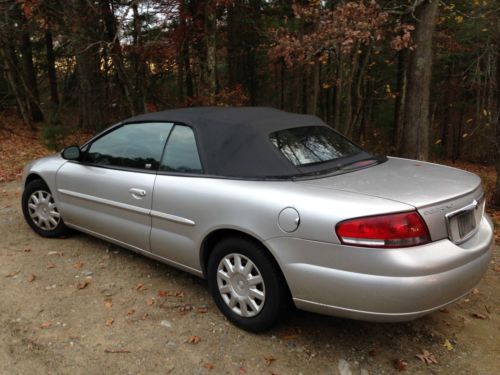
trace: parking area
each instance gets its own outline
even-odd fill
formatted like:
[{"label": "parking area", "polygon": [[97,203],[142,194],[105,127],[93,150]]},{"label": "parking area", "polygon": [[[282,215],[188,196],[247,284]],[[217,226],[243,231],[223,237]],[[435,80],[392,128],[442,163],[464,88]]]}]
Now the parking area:
[{"label": "parking area", "polygon": [[453,305],[413,322],[397,324],[379,324],[341,319],[294,311],[272,330],[261,335],[250,334],[234,327],[219,313],[208,292],[203,280],[110,244],[79,233],[64,239],[50,240],[39,237],[25,224],[20,211],[18,182],[0,184],[0,374],[168,374],[389,374],[403,372],[415,374],[500,374],[500,251],[498,246],[487,275],[473,292]]}]

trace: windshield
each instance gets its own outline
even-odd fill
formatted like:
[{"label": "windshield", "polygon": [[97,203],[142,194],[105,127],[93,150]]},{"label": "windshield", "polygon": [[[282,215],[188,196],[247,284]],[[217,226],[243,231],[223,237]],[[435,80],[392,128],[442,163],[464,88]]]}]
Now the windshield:
[{"label": "windshield", "polygon": [[325,126],[307,126],[277,131],[270,134],[270,140],[287,159],[297,167],[301,167],[334,161],[338,159],[345,158],[356,155],[362,152],[363,150],[332,129]]}]

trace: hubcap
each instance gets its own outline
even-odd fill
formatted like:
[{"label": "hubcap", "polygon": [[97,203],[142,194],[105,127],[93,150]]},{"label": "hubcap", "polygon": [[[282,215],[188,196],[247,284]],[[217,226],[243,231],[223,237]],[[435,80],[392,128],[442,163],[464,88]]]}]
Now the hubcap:
[{"label": "hubcap", "polygon": [[233,253],[226,256],[220,261],[217,272],[217,280],[219,291],[226,305],[236,314],[243,317],[251,317],[255,316],[262,310],[265,300],[265,288],[264,281],[260,272],[254,263],[244,255]]},{"label": "hubcap", "polygon": [[54,230],[58,225],[60,221],[60,215],[56,207],[55,202],[52,196],[48,191],[40,190],[32,193],[28,201],[28,209],[30,217],[37,227],[47,231]]}]

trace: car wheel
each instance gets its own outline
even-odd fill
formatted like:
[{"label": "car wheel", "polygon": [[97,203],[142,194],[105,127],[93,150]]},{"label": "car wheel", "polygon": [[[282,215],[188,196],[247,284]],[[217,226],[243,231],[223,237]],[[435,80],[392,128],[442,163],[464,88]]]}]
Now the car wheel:
[{"label": "car wheel", "polygon": [[225,316],[238,327],[253,332],[260,332],[269,329],[283,312],[289,301],[288,290],[282,276],[281,272],[270,254],[258,244],[243,238],[227,238],[216,244],[209,258],[207,269],[207,275],[209,288],[218,307]]},{"label": "car wheel", "polygon": [[37,179],[28,183],[23,193],[22,200],[22,208],[25,219],[32,229],[41,236],[51,238],[65,236],[69,231],[64,222],[58,210],[52,194],[44,181]]}]

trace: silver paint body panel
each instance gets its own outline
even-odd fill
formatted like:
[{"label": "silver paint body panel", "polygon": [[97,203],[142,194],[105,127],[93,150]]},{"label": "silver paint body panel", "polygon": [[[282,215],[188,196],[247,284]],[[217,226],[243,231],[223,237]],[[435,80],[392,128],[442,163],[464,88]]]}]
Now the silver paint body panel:
[{"label": "silver paint body panel", "polygon": [[[297,306],[306,310],[360,319],[390,321],[413,319],[451,302],[466,293],[476,285],[484,273],[491,254],[493,231],[491,223],[485,214],[476,234],[458,246],[448,239],[445,215],[469,204],[483,194],[479,178],[473,174],[449,167],[403,159],[391,158],[383,164],[335,176],[299,181],[258,181],[159,174],[98,167],[67,161],[56,155],[30,163],[23,174],[23,186],[28,175],[35,174],[43,178],[51,190],[64,220],[70,226],[203,277],[200,253],[204,239],[218,229],[232,229],[245,233],[261,241],[274,257],[282,270]],[[426,245],[401,249],[372,249],[341,245],[335,233],[335,224],[350,218],[416,210],[422,215],[429,229],[433,242]],[[293,208],[301,216],[296,230],[288,232],[278,226],[279,214],[287,207]]]}]

